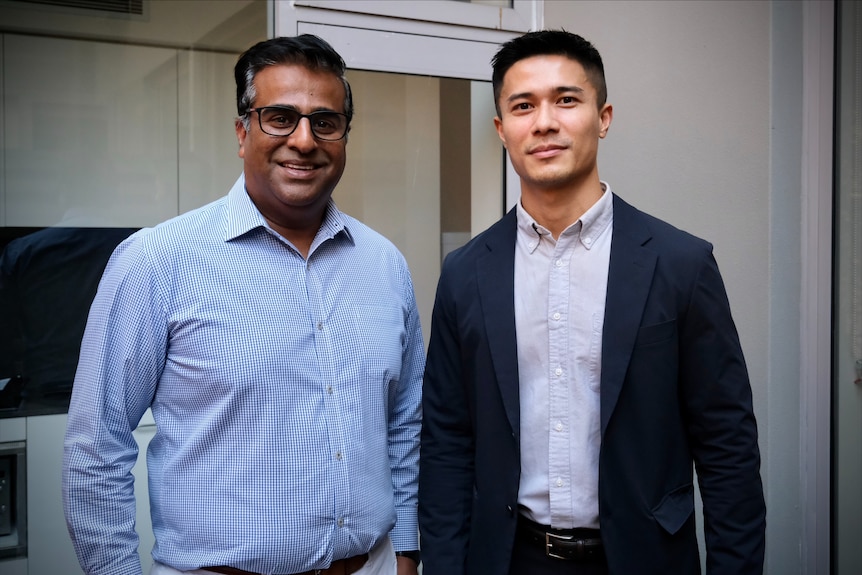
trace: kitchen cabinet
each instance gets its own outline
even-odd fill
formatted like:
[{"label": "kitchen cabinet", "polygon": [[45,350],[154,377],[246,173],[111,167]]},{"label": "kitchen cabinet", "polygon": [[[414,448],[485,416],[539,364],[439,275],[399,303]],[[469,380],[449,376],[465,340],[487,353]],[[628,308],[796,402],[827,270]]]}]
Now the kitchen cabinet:
[{"label": "kitchen cabinet", "polygon": [[[78,573],[80,569],[66,526],[63,512],[61,485],[63,450],[63,441],[67,418],[66,413],[24,418],[26,422],[27,478],[28,549],[26,558],[0,562],[4,574],[39,575]],[[144,573],[148,573],[152,562],[150,553],[154,542],[150,519],[145,454],[147,446],[155,433],[155,425],[148,411],[134,434],[139,446],[138,460],[133,470],[135,477],[135,493],[137,508],[137,528],[140,538],[139,552]]]},{"label": "kitchen cabinet", "polygon": [[5,177],[0,178],[0,225],[11,227],[147,227],[225,195],[242,170],[233,123],[236,116],[233,67],[238,54],[3,33],[0,54],[0,87],[4,103],[0,125],[3,154],[0,163]]}]

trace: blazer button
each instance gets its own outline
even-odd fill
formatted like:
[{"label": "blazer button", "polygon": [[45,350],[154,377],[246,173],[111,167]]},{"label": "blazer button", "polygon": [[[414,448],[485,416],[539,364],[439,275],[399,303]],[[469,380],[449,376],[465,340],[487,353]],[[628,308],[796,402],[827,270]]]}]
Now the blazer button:
[{"label": "blazer button", "polygon": [[514,514],[513,512],[513,508],[511,505],[507,505],[507,510],[510,515],[510,516]]}]

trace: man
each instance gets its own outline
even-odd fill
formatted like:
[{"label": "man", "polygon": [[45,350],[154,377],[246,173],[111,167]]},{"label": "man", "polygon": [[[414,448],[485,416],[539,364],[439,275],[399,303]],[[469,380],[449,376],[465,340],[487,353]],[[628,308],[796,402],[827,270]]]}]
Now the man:
[{"label": "man", "polygon": [[330,197],[345,168],[346,144],[353,107],[343,59],[324,41],[311,35],[260,42],[241,56],[235,68],[239,119],[235,123],[244,172],[225,198],[133,236],[118,247],[106,269],[90,313],[74,388],[65,443],[64,502],[68,525],[83,569],[90,574],[139,574],[132,469],[137,449],[131,432],[149,407],[158,426],[147,455],[155,563],[152,573],[391,575],[417,573],[416,493],[423,346],[411,279],[404,259],[389,241],[338,210]]},{"label": "man", "polygon": [[528,33],[503,45],[493,60],[493,85],[497,107],[496,128],[521,182],[521,201],[504,218],[446,259],[438,285],[424,382],[419,511],[425,575],[517,575],[550,574],[675,575],[700,573],[695,524],[692,464],[696,465],[703,501],[708,573],[736,575],[762,573],[765,515],[756,427],[747,370],[711,245],[630,207],[598,178],[597,143],[606,136],[612,120],[600,55],[588,41],[564,30]]}]

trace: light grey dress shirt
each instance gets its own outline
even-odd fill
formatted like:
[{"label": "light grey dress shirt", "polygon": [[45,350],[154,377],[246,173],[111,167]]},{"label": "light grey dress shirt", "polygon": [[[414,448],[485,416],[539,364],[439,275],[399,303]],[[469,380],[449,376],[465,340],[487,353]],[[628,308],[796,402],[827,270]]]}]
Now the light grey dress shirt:
[{"label": "light grey dress shirt", "polygon": [[536,522],[558,528],[598,528],[598,460],[600,444],[600,409],[601,347],[613,219],[612,193],[608,185],[602,181],[603,195],[584,215],[555,238],[529,215],[519,203],[517,207],[518,226],[515,256],[515,311],[520,387],[521,475],[518,498],[521,512]]}]

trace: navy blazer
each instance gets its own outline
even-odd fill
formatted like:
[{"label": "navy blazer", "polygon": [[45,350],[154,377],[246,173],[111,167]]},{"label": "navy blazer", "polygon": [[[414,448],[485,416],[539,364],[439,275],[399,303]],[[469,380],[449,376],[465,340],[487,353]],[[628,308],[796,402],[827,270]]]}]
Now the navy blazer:
[{"label": "navy blazer", "polygon": [[[601,446],[599,460],[599,508],[601,533],[611,575],[676,575],[700,573],[694,509],[693,463],[696,470],[703,502],[708,574],[762,574],[765,540],[765,507],[759,470],[760,459],[750,385],[741,347],[711,245],[638,210],[614,195],[612,239],[603,337],[601,380]],[[515,534],[520,467],[519,390],[514,307],[514,249],[516,237],[516,214],[514,209],[492,227],[446,258],[438,285],[425,374],[419,496],[419,518],[425,575],[507,575]]]}]

